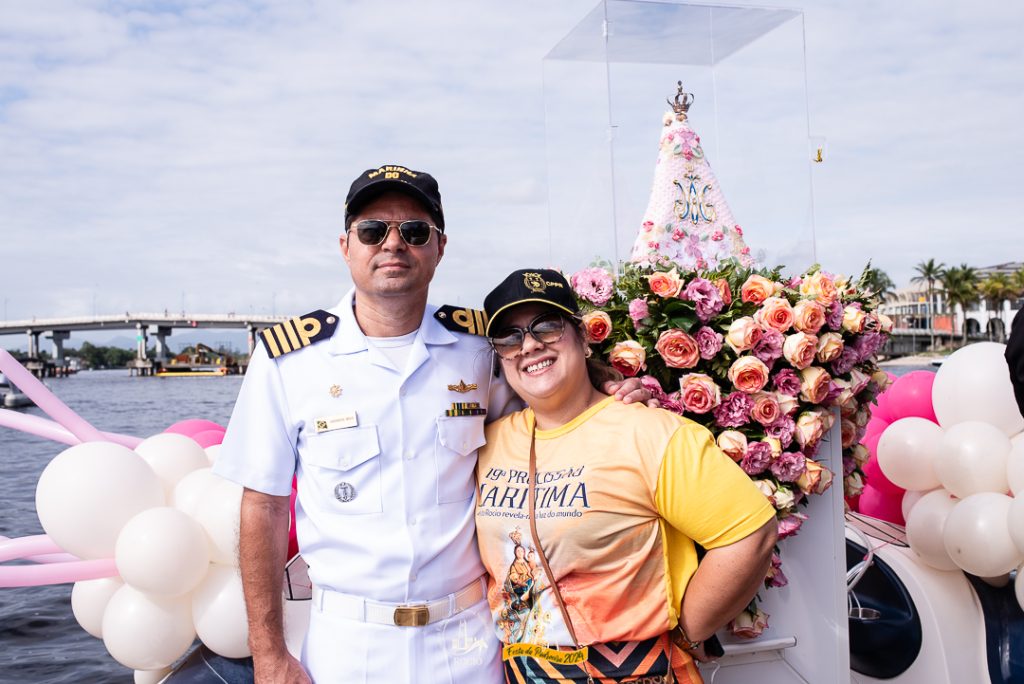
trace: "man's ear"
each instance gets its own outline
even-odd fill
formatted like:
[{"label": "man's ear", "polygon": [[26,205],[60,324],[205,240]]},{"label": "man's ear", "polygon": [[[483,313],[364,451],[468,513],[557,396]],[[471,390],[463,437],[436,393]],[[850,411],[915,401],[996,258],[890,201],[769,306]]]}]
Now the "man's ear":
[{"label": "man's ear", "polygon": [[342,233],[339,237],[339,242],[340,250],[346,262],[349,263],[350,259],[348,239],[348,233]]},{"label": "man's ear", "polygon": [[445,249],[447,240],[447,236],[443,233],[439,233],[437,263],[439,264],[444,254]]}]

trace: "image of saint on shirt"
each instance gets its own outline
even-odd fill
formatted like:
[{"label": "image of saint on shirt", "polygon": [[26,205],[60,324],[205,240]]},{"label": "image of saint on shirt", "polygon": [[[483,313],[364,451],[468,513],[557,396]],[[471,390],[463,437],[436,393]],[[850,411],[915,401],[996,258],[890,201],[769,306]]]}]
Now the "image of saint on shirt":
[{"label": "image of saint on shirt", "polygon": [[535,549],[531,546],[524,546],[521,529],[517,527],[507,535],[512,543],[512,559],[502,586],[503,605],[498,622],[499,628],[504,632],[504,643],[544,643],[543,639],[545,627],[550,621],[550,612],[542,608],[540,600],[541,593],[548,589],[549,585],[544,579],[544,572],[537,559]]}]

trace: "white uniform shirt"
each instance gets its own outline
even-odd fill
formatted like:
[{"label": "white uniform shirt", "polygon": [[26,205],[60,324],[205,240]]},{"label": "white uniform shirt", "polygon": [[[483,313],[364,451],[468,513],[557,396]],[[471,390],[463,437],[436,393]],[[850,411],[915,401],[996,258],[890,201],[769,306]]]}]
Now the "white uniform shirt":
[{"label": "white uniform shirt", "polygon": [[[354,318],[351,290],[332,311],[340,320],[332,337],[272,360],[260,344],[254,352],[214,469],[217,474],[256,491],[282,496],[290,494],[293,472],[298,476],[296,515],[298,544],[315,585],[379,601],[394,602],[430,601],[456,591],[484,573],[474,535],[476,450],[484,443],[484,422],[497,418],[519,402],[503,379],[493,376],[491,353],[483,338],[448,331],[433,318],[434,307],[427,307],[404,370],[396,369],[383,352],[369,344]],[[444,412],[457,402],[478,402],[489,415],[447,417]],[[317,432],[316,421],[349,416],[354,412],[358,425]],[[450,386],[476,386],[465,393],[451,390]]]}]

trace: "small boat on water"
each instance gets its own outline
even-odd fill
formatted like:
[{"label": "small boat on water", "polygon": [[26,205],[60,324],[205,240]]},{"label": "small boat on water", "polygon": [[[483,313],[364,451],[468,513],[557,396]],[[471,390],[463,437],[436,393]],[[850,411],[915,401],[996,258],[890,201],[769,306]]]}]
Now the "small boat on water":
[{"label": "small boat on water", "polygon": [[154,373],[155,377],[203,377],[210,376],[219,377],[231,374],[233,368],[237,373],[237,364],[234,357],[200,343],[176,356]]},{"label": "small boat on water", "polygon": [[155,373],[155,376],[164,378],[171,377],[202,377],[213,376],[217,377],[229,375],[229,369],[225,366],[204,367],[178,366],[171,365],[163,368]]},{"label": "small boat on water", "polygon": [[15,408],[29,406],[33,405],[32,400],[26,395],[18,391],[16,387],[12,386],[4,375],[0,373],[0,404],[5,408]]}]

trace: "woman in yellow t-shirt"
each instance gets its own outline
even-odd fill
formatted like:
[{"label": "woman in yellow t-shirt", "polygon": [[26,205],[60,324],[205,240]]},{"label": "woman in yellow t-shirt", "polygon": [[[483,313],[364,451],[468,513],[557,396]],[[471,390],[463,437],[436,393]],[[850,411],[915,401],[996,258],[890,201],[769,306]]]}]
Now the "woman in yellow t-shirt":
[{"label": "woman in yellow t-shirt", "polygon": [[[511,682],[635,681],[700,683],[701,679],[690,653],[748,604],[767,572],[776,535],[774,509],[738,466],[718,449],[708,429],[670,412],[616,401],[595,390],[588,376],[589,351],[569,284],[555,270],[531,269],[514,272],[486,297],[487,334],[509,384],[528,406],[491,424],[478,463],[477,531],[482,558],[489,574],[488,597],[498,637],[504,644],[506,678]],[[698,567],[694,542],[708,550]]]}]

